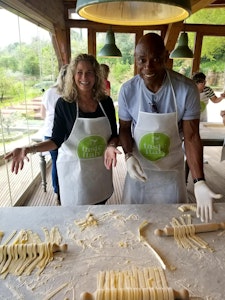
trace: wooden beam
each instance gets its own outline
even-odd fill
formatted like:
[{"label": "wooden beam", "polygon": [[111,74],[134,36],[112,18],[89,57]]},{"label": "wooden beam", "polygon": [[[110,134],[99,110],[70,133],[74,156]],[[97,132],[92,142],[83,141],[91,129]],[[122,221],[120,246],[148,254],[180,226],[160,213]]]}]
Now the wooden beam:
[{"label": "wooden beam", "polygon": [[192,72],[191,72],[192,74],[198,72],[199,70],[201,58],[202,43],[203,39],[203,34],[201,33],[197,33],[196,36],[195,41],[194,54],[194,58],[192,68]]},{"label": "wooden beam", "polygon": [[59,70],[62,65],[67,64],[69,63],[71,54],[70,51],[70,39],[68,39],[68,35],[66,30],[65,29],[63,30],[59,27],[55,26],[55,34],[52,35],[52,40],[53,46],[55,50],[58,61],[59,68]]},{"label": "wooden beam", "polygon": [[204,35],[209,36],[225,36],[225,25],[217,25],[199,24],[186,24],[185,22],[183,30],[191,32],[200,32]]},{"label": "wooden beam", "polygon": [[214,2],[213,0],[192,0],[191,3],[192,14],[200,10],[201,9],[205,8],[210,5],[210,4]]},{"label": "wooden beam", "polygon": [[[183,26],[183,22],[176,22],[178,23],[169,24],[165,35],[164,40],[165,46],[169,53],[168,54],[174,49],[180,32],[181,31]],[[167,62],[166,64],[167,68],[172,69],[173,65],[173,60],[168,58]]]},{"label": "wooden beam", "polygon": [[96,30],[92,29],[94,28],[89,28],[88,31],[88,53],[94,55],[95,57],[97,56],[96,51]]},{"label": "wooden beam", "polygon": [[64,8],[62,0],[57,1],[53,0],[44,1],[30,0],[1,0],[1,6],[10,11],[14,13],[47,30],[54,33],[54,24],[57,22],[58,26],[65,27],[64,13]]},{"label": "wooden beam", "polygon": [[165,45],[168,51],[171,52],[174,48],[176,44],[180,31],[182,31],[183,27],[183,22],[179,22],[175,23],[169,24],[167,29],[166,34],[164,39]]},{"label": "wooden beam", "polygon": [[167,25],[163,25],[135,26],[129,26],[115,25],[111,25],[100,23],[90,21],[86,20],[75,20],[69,19],[67,20],[66,21],[66,26],[72,28],[72,27],[83,28],[94,28],[98,32],[105,32],[109,30],[109,26],[114,32],[123,33],[139,33],[141,28],[142,31],[146,30],[163,31],[167,29]]}]

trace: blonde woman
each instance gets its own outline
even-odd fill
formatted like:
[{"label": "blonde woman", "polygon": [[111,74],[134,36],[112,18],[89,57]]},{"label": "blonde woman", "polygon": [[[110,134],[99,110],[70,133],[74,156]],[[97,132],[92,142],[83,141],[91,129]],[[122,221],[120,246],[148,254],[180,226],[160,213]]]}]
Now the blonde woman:
[{"label": "blonde woman", "polygon": [[34,145],[15,149],[4,157],[7,159],[12,158],[12,172],[18,173],[18,170],[23,168],[24,164],[24,159],[29,160],[27,156],[28,153],[54,150],[58,148],[59,150],[57,161],[57,166],[59,182],[61,206],[70,206],[100,204],[104,204],[113,193],[112,172],[112,165],[116,165],[116,154],[121,153],[117,150],[118,140],[117,128],[114,105],[111,98],[105,95],[102,77],[99,64],[94,56],[86,54],[80,54],[68,65],[62,97],[58,99],[55,109],[54,124],[51,138],[50,139]]}]

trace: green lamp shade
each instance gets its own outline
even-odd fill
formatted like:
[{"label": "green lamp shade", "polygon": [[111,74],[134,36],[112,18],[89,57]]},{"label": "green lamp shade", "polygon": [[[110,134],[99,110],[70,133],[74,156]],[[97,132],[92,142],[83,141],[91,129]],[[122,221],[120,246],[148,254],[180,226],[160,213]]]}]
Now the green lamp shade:
[{"label": "green lamp shade", "polygon": [[190,0],[157,0],[124,0],[120,1],[116,0],[77,0],[76,12],[82,17],[89,20],[93,21],[107,24],[122,25],[132,25],[136,26],[145,25],[152,25],[174,23],[186,19],[191,13],[191,5]]},{"label": "green lamp shade", "polygon": [[172,59],[178,59],[193,58],[193,54],[192,50],[188,47],[188,36],[186,32],[181,33],[181,34],[179,39],[177,48],[176,48],[171,52],[170,57]]},{"label": "green lamp shade", "polygon": [[100,51],[98,55],[98,56],[109,57],[122,57],[121,51],[118,48],[115,43],[115,39],[114,32],[112,30],[108,30],[106,34],[106,43],[102,49]]}]

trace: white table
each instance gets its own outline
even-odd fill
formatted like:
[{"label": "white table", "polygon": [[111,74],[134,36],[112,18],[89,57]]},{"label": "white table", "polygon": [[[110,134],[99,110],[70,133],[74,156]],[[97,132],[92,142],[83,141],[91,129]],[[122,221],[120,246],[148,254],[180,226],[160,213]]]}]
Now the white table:
[{"label": "white table", "polygon": [[[200,135],[203,147],[206,146],[223,146],[225,137],[225,126],[221,123],[205,122],[201,122],[200,125]],[[185,169],[186,183],[188,178],[189,172],[189,167],[186,160],[185,161]]]},{"label": "white table", "polygon": [[[169,286],[177,290],[184,288],[188,290],[192,299],[202,299],[223,300],[225,293],[224,281],[225,259],[225,236],[224,231],[198,234],[216,250],[212,253],[206,250],[189,250],[178,247],[172,237],[159,237],[154,235],[154,230],[169,225],[172,218],[182,216],[176,205],[106,205],[104,206],[78,206],[73,208],[59,207],[24,207],[0,208],[0,229],[5,235],[1,243],[15,230],[19,231],[23,229],[30,230],[37,233],[43,238],[43,227],[50,229],[57,225],[63,237],[63,243],[68,243],[68,252],[64,254],[60,253],[55,254],[54,261],[50,262],[42,274],[38,277],[35,272],[28,276],[22,276],[18,278],[10,274],[5,280],[0,279],[0,293],[3,299],[30,299],[35,300],[46,299],[48,294],[64,284],[67,285],[51,299],[79,299],[81,292],[95,292],[97,280],[96,276],[99,271],[108,270],[126,270],[135,267],[146,268],[161,265],[150,249],[139,242],[138,229],[141,223],[146,219],[149,223],[145,231],[145,238],[150,244],[167,263],[176,267],[174,271],[166,269],[165,273]],[[99,220],[98,226],[89,228],[82,231],[75,225],[74,220],[84,220],[89,211]],[[218,212],[215,216],[214,222],[220,222],[225,221],[225,204],[216,204]],[[193,213],[193,222],[199,222]],[[119,242],[124,242],[126,246],[120,247]]]}]

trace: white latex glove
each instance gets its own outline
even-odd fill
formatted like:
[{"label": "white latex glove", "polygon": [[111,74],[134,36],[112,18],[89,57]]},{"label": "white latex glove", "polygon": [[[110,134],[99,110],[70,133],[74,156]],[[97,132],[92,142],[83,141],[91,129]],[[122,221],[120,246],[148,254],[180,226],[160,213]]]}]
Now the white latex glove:
[{"label": "white latex glove", "polygon": [[147,177],[142,168],[139,162],[136,157],[132,155],[126,160],[127,170],[131,178],[144,182],[146,182],[147,178]]},{"label": "white latex glove", "polygon": [[202,222],[206,222],[206,223],[210,220],[212,220],[213,208],[213,199],[219,199],[223,196],[220,194],[216,194],[212,191],[209,188],[203,179],[202,181],[196,182],[194,185],[194,192],[197,204],[196,216],[199,218],[200,217]]}]

